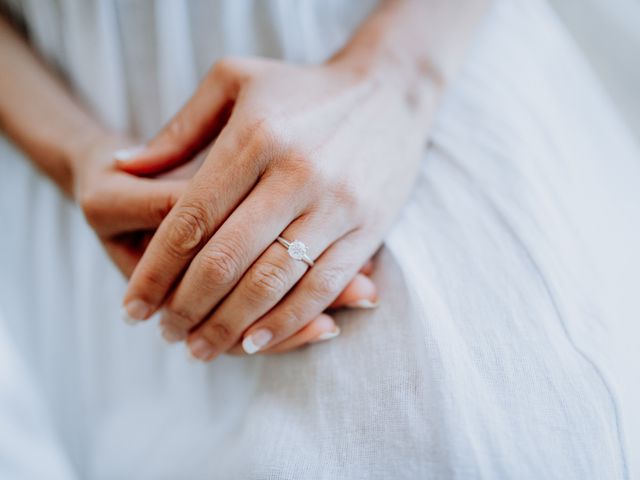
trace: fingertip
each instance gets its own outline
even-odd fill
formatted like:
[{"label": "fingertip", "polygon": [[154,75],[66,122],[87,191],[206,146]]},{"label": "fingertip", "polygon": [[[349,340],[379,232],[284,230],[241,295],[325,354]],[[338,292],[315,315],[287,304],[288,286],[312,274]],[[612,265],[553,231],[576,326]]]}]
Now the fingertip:
[{"label": "fingertip", "polygon": [[302,329],[290,337],[278,344],[261,352],[267,354],[280,354],[295,350],[308,344],[328,340],[335,337],[340,334],[340,329],[336,324],[332,317],[323,313],[311,321]]},{"label": "fingertip", "polygon": [[126,323],[133,324],[147,319],[155,312],[153,306],[146,302],[140,299],[131,299],[133,300],[126,301],[123,306],[123,316],[126,316]]},{"label": "fingertip", "polygon": [[336,326],[333,331],[331,331],[325,332],[321,334],[314,339],[313,339],[308,343],[317,343],[329,340],[334,338],[340,335],[341,331],[340,327]]},{"label": "fingertip", "polygon": [[[365,275],[358,273],[333,303],[330,307],[335,308],[346,307],[359,308],[373,308],[377,303],[377,288],[371,279]],[[364,307],[365,301],[368,306]]]},{"label": "fingertip", "polygon": [[126,172],[136,175],[155,175],[182,164],[185,160],[183,152],[177,152],[172,149],[162,148],[148,144],[143,144],[115,151],[113,154],[113,158],[117,167]]},{"label": "fingertip", "polygon": [[135,164],[136,161],[147,149],[146,145],[142,144],[134,146],[117,150],[112,155],[114,160],[116,161],[118,165],[125,166],[131,164]]},{"label": "fingertip", "polygon": [[310,328],[314,328],[316,334],[320,334],[332,331],[336,328],[336,324],[333,318],[329,315],[325,313],[321,313],[320,315],[313,320],[309,326]]},{"label": "fingertip", "polygon": [[372,260],[368,260],[361,268],[359,273],[361,273],[368,276],[373,272],[373,262]]},{"label": "fingertip", "polygon": [[323,313],[318,316],[312,323],[311,327],[314,332],[314,336],[307,343],[316,343],[332,339],[338,336],[341,332],[341,330],[332,317]]}]

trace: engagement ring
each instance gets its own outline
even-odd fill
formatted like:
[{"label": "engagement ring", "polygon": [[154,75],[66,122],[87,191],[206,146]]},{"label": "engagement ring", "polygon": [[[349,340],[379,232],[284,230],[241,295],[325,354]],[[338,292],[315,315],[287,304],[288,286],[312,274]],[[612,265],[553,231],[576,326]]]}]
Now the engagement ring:
[{"label": "engagement ring", "polygon": [[291,242],[288,241],[282,237],[278,237],[277,241],[286,248],[290,257],[296,260],[301,261],[305,263],[310,267],[314,267],[314,261],[308,256],[307,252],[308,250],[306,245],[302,242],[298,240],[295,240]]}]

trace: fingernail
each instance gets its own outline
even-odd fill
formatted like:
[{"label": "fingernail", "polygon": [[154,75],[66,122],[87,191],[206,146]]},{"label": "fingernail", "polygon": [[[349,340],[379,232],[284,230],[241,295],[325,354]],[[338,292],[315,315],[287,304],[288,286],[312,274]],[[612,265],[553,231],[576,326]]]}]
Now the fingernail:
[{"label": "fingernail", "polygon": [[131,318],[128,313],[124,306],[121,309],[120,315],[123,321],[128,325],[132,326],[136,325],[141,321]]},{"label": "fingernail", "polygon": [[325,332],[320,335],[310,342],[311,343],[315,343],[329,340],[334,338],[341,334],[341,328],[336,326],[335,330],[329,332]]},{"label": "fingernail", "polygon": [[212,345],[205,338],[199,337],[189,343],[189,349],[192,356],[199,360],[206,360],[214,354],[214,349]]},{"label": "fingernail", "polygon": [[180,330],[170,327],[161,327],[161,334],[164,339],[169,343],[174,343],[183,340],[186,336],[184,332]]},{"label": "fingernail", "polygon": [[363,299],[356,301],[345,305],[345,307],[350,308],[367,309],[371,309],[376,308],[379,304],[378,300],[372,301],[368,299]]},{"label": "fingernail", "polygon": [[136,323],[149,317],[153,311],[153,309],[150,305],[143,301],[138,299],[134,299],[126,303],[123,308],[124,312],[123,311],[125,322],[132,325]]},{"label": "fingernail", "polygon": [[186,353],[187,361],[190,363],[194,363],[198,362],[198,358],[195,357],[192,353],[188,345],[187,344]]},{"label": "fingernail", "polygon": [[253,354],[257,352],[262,348],[267,345],[273,336],[270,330],[264,329],[259,329],[254,332],[250,335],[244,338],[242,345],[244,351],[248,354]]},{"label": "fingernail", "polygon": [[113,158],[121,162],[126,162],[131,160],[135,158],[141,154],[146,148],[146,146],[142,144],[143,145],[138,145],[128,148],[118,150],[113,153]]}]

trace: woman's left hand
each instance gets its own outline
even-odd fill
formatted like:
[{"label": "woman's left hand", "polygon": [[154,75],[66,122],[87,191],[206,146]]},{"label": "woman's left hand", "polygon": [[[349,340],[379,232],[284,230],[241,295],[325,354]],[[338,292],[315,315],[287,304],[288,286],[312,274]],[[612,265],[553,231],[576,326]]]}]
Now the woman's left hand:
[{"label": "woman's left hand", "polygon": [[[185,338],[194,357],[209,361],[241,341],[248,352],[273,348],[322,314],[377,249],[411,191],[426,140],[429,109],[405,88],[392,69],[381,71],[340,57],[322,66],[296,66],[264,59],[226,59],[215,64],[189,102],[149,144],[119,158],[120,168],[136,174],[154,173],[183,163],[216,138],[204,162],[177,203],[160,226],[133,273],[124,300],[130,317],[145,320],[161,307],[165,308],[162,323],[176,339]],[[301,261],[293,260],[276,238],[303,241],[316,265],[310,268]]]}]

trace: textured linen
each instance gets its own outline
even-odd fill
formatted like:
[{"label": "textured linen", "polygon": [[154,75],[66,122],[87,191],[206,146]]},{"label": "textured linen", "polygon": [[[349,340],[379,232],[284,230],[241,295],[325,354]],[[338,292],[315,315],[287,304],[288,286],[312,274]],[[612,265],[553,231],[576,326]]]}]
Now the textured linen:
[{"label": "textured linen", "polygon": [[[0,369],[0,419],[0,469],[3,478],[45,478],[29,470],[35,457],[51,479],[280,479],[523,478],[540,479],[632,478],[640,475],[639,356],[640,152],[546,3],[534,0],[525,2],[498,1],[483,25],[460,76],[441,106],[416,189],[381,253],[375,276],[382,294],[379,310],[339,314],[344,333],[333,341],[275,358],[223,358],[207,366],[187,363],[182,346],[165,346],[152,323],[131,329],[119,320],[118,306],[125,286],[79,213],[6,142],[0,147],[0,301],[6,316],[0,339],[9,367]],[[300,62],[319,62],[340,46],[375,2],[313,1],[29,1],[17,4],[32,32],[35,46],[67,75],[75,89],[111,126],[143,136],[151,135],[179,106],[211,64],[222,54],[268,55]]]}]

